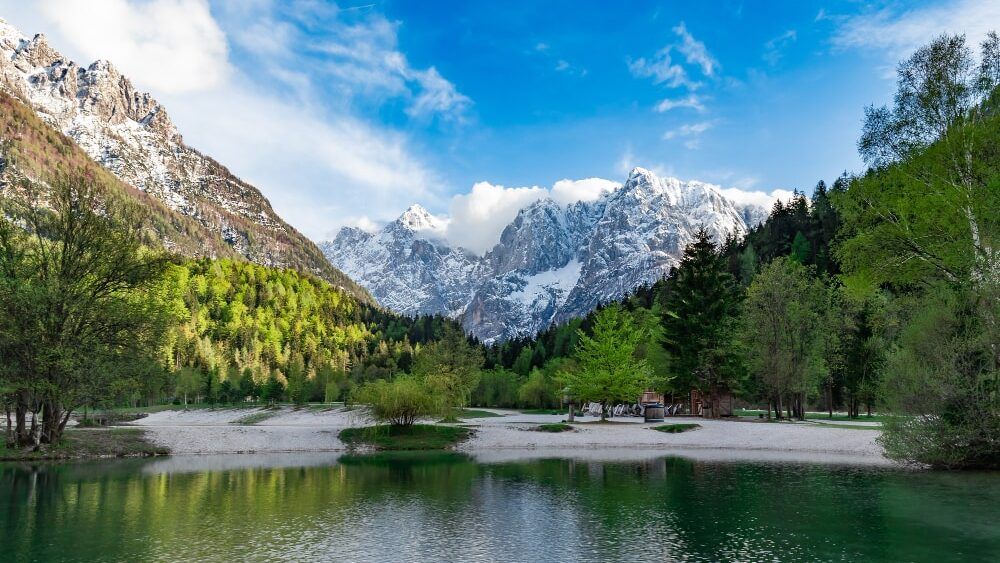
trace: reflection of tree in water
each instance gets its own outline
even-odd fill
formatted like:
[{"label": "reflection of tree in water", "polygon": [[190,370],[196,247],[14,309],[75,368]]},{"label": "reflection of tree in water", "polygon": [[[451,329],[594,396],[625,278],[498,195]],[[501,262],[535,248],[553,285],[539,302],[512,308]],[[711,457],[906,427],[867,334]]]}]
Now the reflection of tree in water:
[{"label": "reflection of tree in water", "polygon": [[600,554],[627,554],[634,559],[925,559],[932,553],[979,555],[996,551],[1000,538],[991,523],[1000,519],[1000,495],[993,475],[914,472],[810,465],[700,462],[674,457],[616,463],[557,459],[480,465],[456,453],[402,454],[343,457],[335,464],[309,467],[247,468],[144,474],[141,460],[109,464],[0,466],[0,539],[5,559],[65,559],[67,552],[80,559],[190,558],[235,559],[299,556],[312,559],[338,553],[410,553],[412,559],[492,557],[511,561],[535,557],[540,548],[557,559],[594,560]]}]

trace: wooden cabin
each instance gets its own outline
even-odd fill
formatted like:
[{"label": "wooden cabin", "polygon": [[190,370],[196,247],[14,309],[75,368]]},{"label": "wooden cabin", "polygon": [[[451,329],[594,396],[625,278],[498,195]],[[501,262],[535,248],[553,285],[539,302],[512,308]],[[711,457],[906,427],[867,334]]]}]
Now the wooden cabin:
[{"label": "wooden cabin", "polygon": [[[693,389],[690,393],[690,412],[692,415],[701,416],[705,418],[712,418],[712,411],[710,403],[711,397],[709,394],[702,394],[699,390]],[[723,390],[718,393],[719,409],[719,416],[724,417],[733,416],[734,406],[735,403],[733,395],[730,390]]]}]

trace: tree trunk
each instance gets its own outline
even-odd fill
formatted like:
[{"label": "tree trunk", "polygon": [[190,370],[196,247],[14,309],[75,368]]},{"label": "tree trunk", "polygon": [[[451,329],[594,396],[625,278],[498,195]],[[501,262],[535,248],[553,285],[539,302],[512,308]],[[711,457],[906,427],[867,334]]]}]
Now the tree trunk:
[{"label": "tree trunk", "polygon": [[19,447],[25,447],[30,443],[31,437],[27,425],[27,415],[29,408],[29,402],[26,390],[18,394],[15,409],[15,435],[14,442]]},{"label": "tree trunk", "polygon": [[11,409],[9,404],[5,402],[4,406],[6,418],[5,437],[5,444],[8,446],[14,446],[14,431],[13,422],[11,414]]},{"label": "tree trunk", "polygon": [[782,420],[781,403],[781,397],[780,393],[775,395],[775,410],[776,418],[778,421]]},{"label": "tree trunk", "polygon": [[827,387],[827,399],[828,417],[832,420],[833,414],[833,383],[834,382],[830,381]]}]

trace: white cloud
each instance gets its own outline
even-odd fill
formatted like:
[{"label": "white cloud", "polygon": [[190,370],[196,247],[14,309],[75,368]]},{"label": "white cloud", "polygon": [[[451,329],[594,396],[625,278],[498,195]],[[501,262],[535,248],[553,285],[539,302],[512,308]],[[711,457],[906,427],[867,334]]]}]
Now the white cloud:
[{"label": "white cloud", "polygon": [[703,42],[697,40],[687,31],[685,23],[682,22],[672,29],[681,39],[681,43],[675,48],[684,55],[687,62],[698,65],[705,76],[713,76],[718,65],[718,61],[709,53]]},{"label": "white cloud", "polygon": [[366,232],[371,233],[377,232],[380,226],[380,224],[367,216],[356,217],[348,218],[345,222],[345,226],[354,227]]},{"label": "white cloud", "polygon": [[794,195],[793,191],[780,189],[776,189],[769,193],[760,191],[750,191],[738,188],[724,188],[719,190],[725,197],[741,205],[757,205],[769,209],[778,200],[785,202],[791,200]]},{"label": "white cloud", "polygon": [[605,193],[613,191],[620,187],[619,183],[604,179],[595,177],[578,180],[563,179],[554,183],[550,195],[555,201],[563,205],[570,204],[580,201],[592,201],[596,200]]},{"label": "white cloud", "polygon": [[454,85],[442,77],[434,66],[425,71],[415,71],[410,74],[421,86],[421,90],[410,107],[406,110],[407,114],[416,117],[435,115],[439,115],[452,118],[460,118],[465,109],[471,104],[471,100],[457,91]]},{"label": "white cloud", "polygon": [[797,32],[794,30],[787,30],[787,31],[765,42],[763,58],[767,63],[773,66],[779,62],[783,55],[784,48],[797,40]]},{"label": "white cloud", "polygon": [[94,59],[110,58],[114,65],[135,81],[157,92],[172,93],[207,90],[223,83],[232,71],[229,63],[226,37],[212,16],[206,0],[159,0],[143,3],[130,3],[124,0],[106,0],[99,2],[85,2],[69,0],[47,0],[33,3],[51,24],[55,35],[72,43],[88,62]]},{"label": "white cloud", "polygon": [[453,197],[450,209],[450,221],[448,226],[447,237],[451,243],[480,254],[484,253],[496,244],[504,227],[514,219],[520,209],[533,202],[548,196],[548,190],[540,187],[519,187],[509,188],[483,181],[475,183],[468,194],[457,195]]},{"label": "white cloud", "polygon": [[[707,78],[715,78],[720,64],[709,52],[704,43],[694,38],[687,29],[685,23],[681,22],[671,30],[677,35],[678,40],[663,47],[650,58],[627,59],[628,67],[633,76],[643,78],[652,78],[654,84],[664,85],[669,88],[681,88],[687,90],[687,96],[663,99],[653,109],[662,113],[676,108],[688,107],[704,113],[706,108],[701,98],[693,93],[704,84],[692,78],[689,69]],[[680,54],[688,67],[673,58],[675,52]]]},{"label": "white cloud", "polygon": [[690,80],[684,68],[680,65],[673,62],[671,56],[671,46],[659,50],[650,60],[642,57],[628,63],[628,68],[635,77],[652,78],[655,84],[663,84],[672,88],[683,86],[693,89],[698,88],[699,84]]},{"label": "white cloud", "polygon": [[704,112],[706,108],[700,97],[693,93],[681,98],[669,98],[661,100],[654,108],[658,113],[666,112],[673,109],[686,107],[694,109],[699,112]]},{"label": "white cloud", "polygon": [[827,19],[835,19],[838,23],[832,39],[834,45],[841,48],[866,48],[884,51],[888,64],[894,64],[941,33],[966,33],[970,45],[976,46],[985,36],[987,32],[1000,27],[1000,3],[995,0],[954,0],[946,3],[900,11],[892,8],[870,11],[857,16],[837,17],[824,14]]},{"label": "white cloud", "polygon": [[699,123],[684,124],[677,128],[668,131],[663,135],[663,139],[668,140],[680,137],[684,137],[697,136],[712,128],[715,122],[709,121],[697,122]]}]

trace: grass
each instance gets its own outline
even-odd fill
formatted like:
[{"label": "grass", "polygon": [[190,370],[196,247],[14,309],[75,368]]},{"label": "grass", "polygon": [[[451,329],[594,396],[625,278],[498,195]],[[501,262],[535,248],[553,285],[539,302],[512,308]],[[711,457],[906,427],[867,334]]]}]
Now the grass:
[{"label": "grass", "polygon": [[523,414],[536,415],[558,415],[565,414],[566,410],[562,409],[522,409],[519,411]]},{"label": "grass", "polygon": [[556,433],[568,431],[573,431],[573,426],[563,423],[549,423],[547,424],[542,424],[534,428],[534,430],[544,432]]},{"label": "grass", "polygon": [[463,409],[459,414],[459,418],[463,419],[474,418],[481,418],[500,417],[504,415],[489,411],[480,410],[474,409]]},{"label": "grass", "polygon": [[82,429],[72,428],[65,430],[62,442],[54,446],[44,446],[38,453],[30,450],[14,450],[7,448],[0,441],[0,461],[21,461],[75,459],[116,457],[144,457],[169,454],[168,450],[148,442],[145,438],[145,430],[140,428],[109,427],[105,428]]},{"label": "grass", "polygon": [[359,428],[350,428],[342,430],[339,435],[340,440],[350,446],[370,446],[380,450],[406,451],[411,450],[441,450],[450,448],[469,437],[472,433],[470,429],[453,426],[444,426],[415,424],[411,426],[382,425]]},{"label": "grass", "polygon": [[700,424],[688,423],[678,423],[676,424],[668,424],[652,427],[653,430],[668,433],[680,433],[700,428]]},{"label": "grass", "polygon": [[822,423],[812,424],[811,426],[823,428],[840,428],[844,429],[865,430],[882,430],[881,426],[852,425],[850,424]]},{"label": "grass", "polygon": [[[827,413],[817,412],[806,412],[806,420],[855,421],[884,422],[893,417],[886,415],[880,415],[876,414],[871,416],[865,415],[860,415],[859,417],[853,418],[841,413],[835,413],[831,419]],[[766,417],[767,412],[763,410],[747,409],[737,409],[733,411],[735,416],[755,417],[762,413]]]},{"label": "grass", "polygon": [[255,425],[271,418],[279,414],[279,409],[265,409],[248,414],[233,421],[231,421],[231,424],[242,425]]}]

